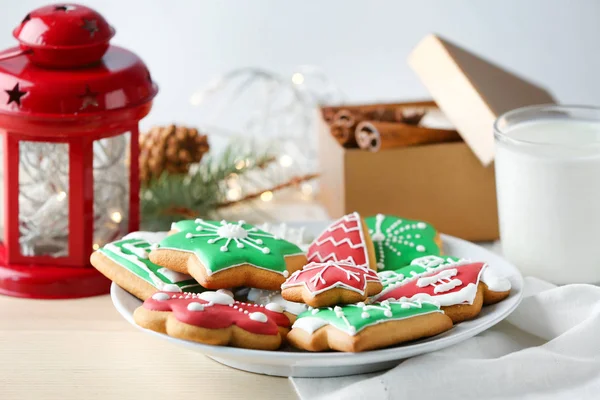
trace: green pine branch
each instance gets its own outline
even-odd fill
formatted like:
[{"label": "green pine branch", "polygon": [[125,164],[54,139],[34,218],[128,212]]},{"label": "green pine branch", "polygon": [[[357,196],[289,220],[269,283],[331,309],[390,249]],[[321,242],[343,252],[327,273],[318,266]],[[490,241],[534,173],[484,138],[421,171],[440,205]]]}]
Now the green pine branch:
[{"label": "green pine branch", "polygon": [[178,220],[202,217],[209,217],[219,204],[226,202],[226,179],[234,174],[241,176],[250,171],[263,168],[275,158],[267,151],[258,151],[254,145],[242,144],[230,144],[222,153],[216,156],[208,155],[188,175],[164,173],[158,178],[153,180],[141,189],[140,197],[141,207],[141,230],[158,231],[169,230],[171,223]]}]

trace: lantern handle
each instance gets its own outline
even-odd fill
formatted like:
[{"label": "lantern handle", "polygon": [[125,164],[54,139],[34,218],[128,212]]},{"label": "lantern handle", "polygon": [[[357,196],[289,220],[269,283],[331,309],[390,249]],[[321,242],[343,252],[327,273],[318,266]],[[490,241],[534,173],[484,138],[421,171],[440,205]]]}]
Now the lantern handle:
[{"label": "lantern handle", "polygon": [[6,60],[12,58],[32,53],[32,49],[26,49],[16,48],[18,49],[11,50],[1,53],[0,54],[0,61]]}]

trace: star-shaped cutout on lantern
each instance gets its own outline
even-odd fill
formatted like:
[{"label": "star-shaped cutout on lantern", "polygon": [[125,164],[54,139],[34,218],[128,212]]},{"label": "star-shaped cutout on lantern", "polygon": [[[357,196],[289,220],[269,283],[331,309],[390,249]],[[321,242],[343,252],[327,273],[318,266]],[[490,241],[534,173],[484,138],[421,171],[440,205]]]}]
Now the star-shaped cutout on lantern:
[{"label": "star-shaped cutout on lantern", "polygon": [[5,91],[9,96],[9,98],[6,104],[10,104],[14,101],[19,107],[21,104],[21,98],[28,92],[20,90],[20,84],[18,83],[10,90],[5,90]]},{"label": "star-shaped cutout on lantern", "polygon": [[60,11],[67,12],[75,10],[77,8],[73,5],[69,5],[65,4],[63,5],[58,5],[54,7],[55,12],[56,11]]},{"label": "star-shaped cutout on lantern", "polygon": [[82,104],[80,108],[80,110],[84,110],[91,106],[94,107],[98,107],[98,99],[97,101],[98,93],[96,92],[92,92],[89,86],[87,85],[86,84],[86,89],[84,94],[80,96],[79,96],[82,100]]},{"label": "star-shaped cutout on lantern", "polygon": [[83,23],[82,28],[89,32],[90,36],[90,37],[94,37],[96,32],[99,30],[97,24],[97,20],[83,19]]}]

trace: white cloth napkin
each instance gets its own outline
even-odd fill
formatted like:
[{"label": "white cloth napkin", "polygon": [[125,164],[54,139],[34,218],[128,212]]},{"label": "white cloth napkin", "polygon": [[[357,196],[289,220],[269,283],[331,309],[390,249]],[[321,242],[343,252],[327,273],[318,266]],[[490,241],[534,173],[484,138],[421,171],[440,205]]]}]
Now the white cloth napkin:
[{"label": "white cloth napkin", "polygon": [[600,399],[600,287],[580,284],[558,287],[535,278],[525,278],[525,297],[520,306],[503,322],[475,337],[443,350],[406,360],[392,370],[372,374],[337,378],[291,378],[300,399],[456,399],[466,400],[471,399]]}]

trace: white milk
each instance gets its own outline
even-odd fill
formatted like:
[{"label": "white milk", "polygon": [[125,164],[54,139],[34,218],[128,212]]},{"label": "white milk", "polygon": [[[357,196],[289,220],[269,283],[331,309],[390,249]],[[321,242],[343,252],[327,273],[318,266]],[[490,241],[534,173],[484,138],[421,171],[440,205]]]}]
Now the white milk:
[{"label": "white milk", "polygon": [[496,139],[496,172],[501,238],[504,255],[527,275],[536,276],[558,284],[578,282],[587,283],[600,283],[600,122],[557,118],[517,123],[504,131],[505,138]]}]

